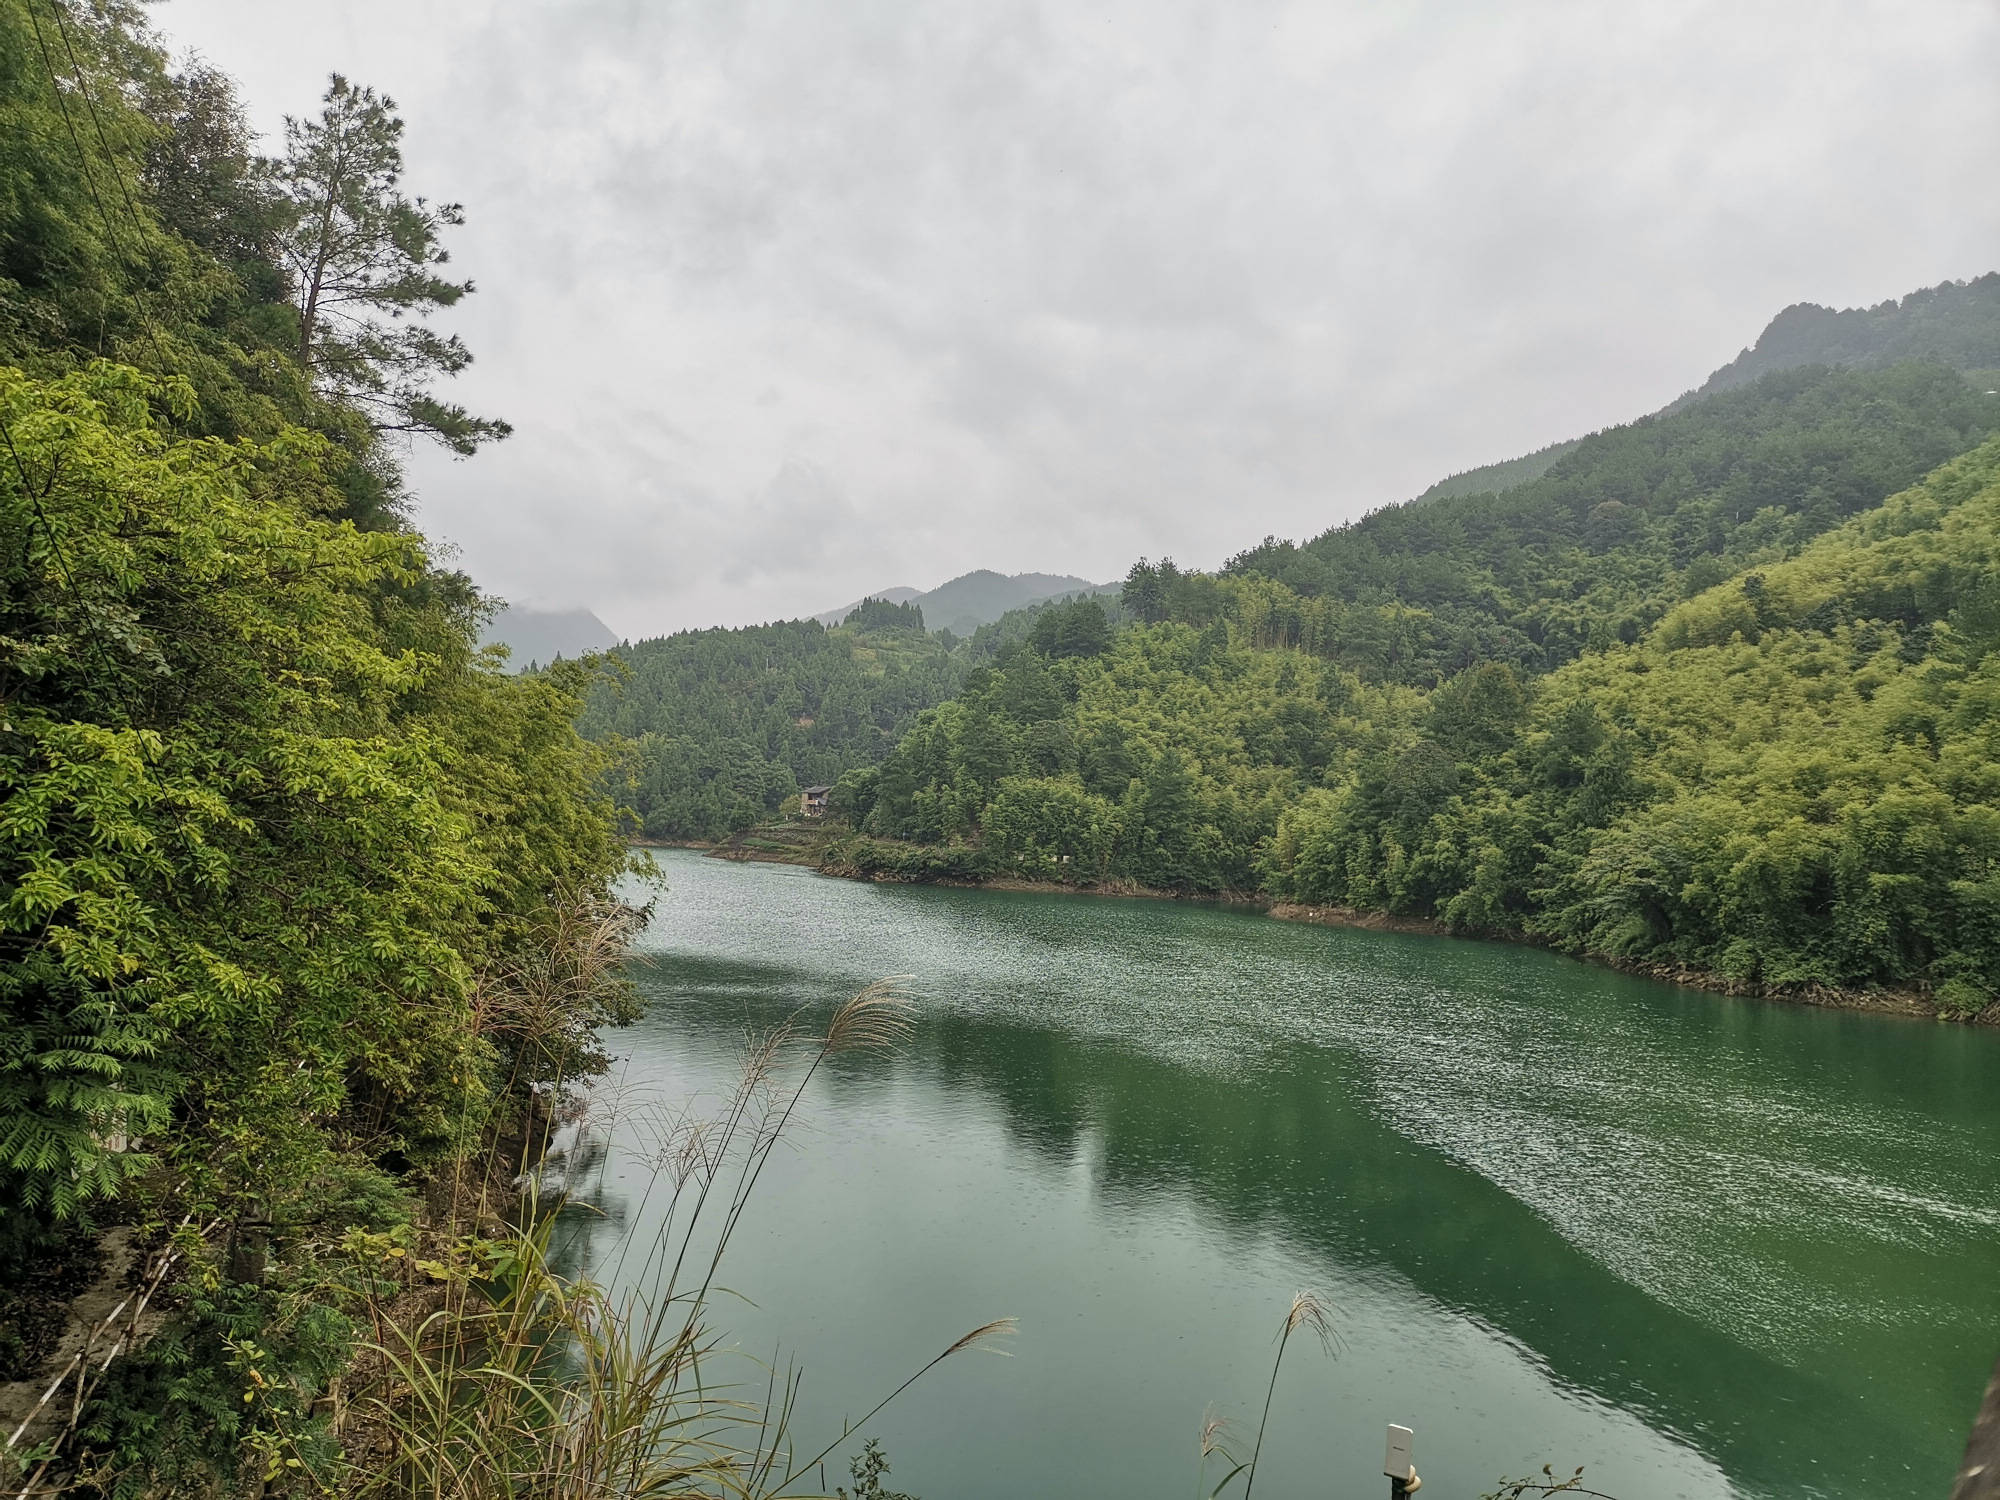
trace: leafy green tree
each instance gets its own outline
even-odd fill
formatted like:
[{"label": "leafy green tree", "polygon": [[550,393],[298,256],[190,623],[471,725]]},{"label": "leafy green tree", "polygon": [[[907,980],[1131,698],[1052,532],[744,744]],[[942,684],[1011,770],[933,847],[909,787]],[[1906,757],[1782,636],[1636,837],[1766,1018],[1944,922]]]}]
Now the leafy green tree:
[{"label": "leafy green tree", "polygon": [[1028,640],[1036,652],[1050,660],[1100,656],[1109,646],[1112,632],[1109,618],[1096,598],[1086,598],[1048,605],[1036,618]]},{"label": "leafy green tree", "polygon": [[481,1036],[470,1009],[474,975],[544,936],[551,891],[599,892],[620,862],[604,803],[589,790],[602,761],[571,729],[584,679],[506,679],[476,665],[470,612],[425,578],[418,540],[326,521],[325,443],[295,432],[266,448],[173,436],[171,414],[192,409],[188,389],[98,365],[50,384],[0,371],[0,416],[19,464],[0,467],[0,553],[4,553],[0,845],[0,1162],[13,1204],[69,1218],[161,1167],[195,1203],[228,1204],[273,1182],[308,1180],[337,1149],[417,1160],[444,1150],[484,1114],[497,1042]]},{"label": "leafy green tree", "polygon": [[462,372],[472,357],[457,335],[439,335],[425,320],[436,309],[452,307],[473,290],[473,282],[448,280],[437,272],[450,258],[441,241],[445,230],[463,223],[462,206],[409,197],[401,191],[403,125],[392,100],[334,74],[318,119],[286,118],[286,153],[275,165],[275,178],[291,210],[279,240],[297,300],[297,358],[323,390],[369,414],[376,430],[423,434],[466,456],[512,430],[503,421],[477,417],[435,395],[434,381]]},{"label": "leafy green tree", "polygon": [[1155,623],[1165,618],[1167,603],[1166,581],[1162,576],[1164,569],[1172,566],[1170,559],[1157,568],[1142,557],[1129,571],[1121,591],[1121,601],[1124,607],[1139,619],[1147,623]]},{"label": "leafy green tree", "polygon": [[1109,873],[1114,850],[1121,835],[1120,809],[1107,799],[1089,793],[1074,776],[1043,778],[1021,776],[1005,778],[982,814],[981,833],[1000,869],[1064,882],[1102,879]]},{"label": "leafy green tree", "polygon": [[923,631],[924,627],[922,608],[912,603],[893,603],[885,599],[867,598],[846,616],[841,624],[865,631],[903,630]]},{"label": "leafy green tree", "polygon": [[1455,675],[1428,697],[1427,716],[1431,732],[1460,759],[1473,760],[1505,751],[1515,742],[1527,723],[1528,703],[1513,672],[1504,664],[1488,663]]},{"label": "leafy green tree", "polygon": [[286,289],[277,273],[278,235],[286,223],[287,204],[253,154],[252,140],[233,81],[217,69],[197,62],[178,74],[156,79],[144,103],[155,129],[146,145],[140,177],[144,195],[164,228],[237,272],[258,277],[271,303],[282,304]]}]

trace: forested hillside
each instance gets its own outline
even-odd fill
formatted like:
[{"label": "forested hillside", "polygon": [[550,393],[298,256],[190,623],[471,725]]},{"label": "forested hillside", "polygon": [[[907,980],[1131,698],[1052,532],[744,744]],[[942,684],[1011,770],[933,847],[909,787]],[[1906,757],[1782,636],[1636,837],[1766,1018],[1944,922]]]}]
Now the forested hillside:
[{"label": "forested hillside", "polygon": [[907,606],[875,603],[853,610],[846,624],[830,629],[813,620],[688,632],[623,647],[624,675],[600,677],[580,722],[583,733],[599,740],[619,735],[630,742],[619,796],[637,813],[638,831],[655,840],[712,840],[766,818],[803,786],[834,781],[842,772],[880,760],[921,710],[950,697],[965,676],[968,652],[954,653],[924,629],[920,614]]},{"label": "forested hillside", "polygon": [[[397,1483],[405,1454],[350,1461],[329,1400],[371,1334],[368,1287],[340,1245],[355,1235],[414,1245],[420,1195],[600,1061],[591,1027],[625,1004],[586,960],[625,854],[614,837],[601,753],[573,730],[585,685],[579,669],[505,677],[476,652],[481,596],[406,525],[399,445],[413,437],[469,454],[507,431],[442,394],[470,355],[432,322],[471,290],[441,270],[457,210],[405,194],[394,105],[337,77],[317,113],[292,123],[278,161],[257,159],[228,81],[197,63],[177,73],[127,8],[0,0],[0,1392],[7,1400],[9,1490],[106,1494],[345,1493]],[[99,1276],[145,1330],[102,1328],[90,1360],[48,1369],[74,1294]],[[576,981],[529,1005],[535,975]]]},{"label": "forested hillside", "polygon": [[[886,590],[869,598],[916,605],[923,612],[929,630],[948,630],[959,636],[971,636],[980,626],[995,623],[1012,610],[1031,607],[1040,601],[1087,593],[1116,591],[1113,585],[1096,585],[1075,576],[1032,573],[1005,575],[984,568],[951,579],[929,591],[901,588]],[[839,625],[863,600],[813,617],[828,626]]]},{"label": "forested hillside", "polygon": [[1530,934],[1571,948],[1773,986],[1931,986],[1950,1009],[1980,1010],[2000,956],[1989,930],[1996,868],[1990,638],[1993,525],[2000,401],[1946,366],[1911,363],[1879,371],[1793,370],[1579,442],[1540,479],[1502,496],[1460,496],[1382,512],[1300,546],[1268,540],[1213,576],[1142,562],[1126,582],[1125,605],[1141,623],[1092,650],[1017,650],[919,722],[878,771],[849,776],[838,799],[864,833],[838,853],[857,868],[918,876],[1015,874],[1204,891],[1231,889],[1436,919],[1463,931]]},{"label": "forested hillside", "polygon": [[1435,483],[1415,498],[1415,504],[1454,496],[1501,493],[1540,478],[1562,457],[1574,448],[1578,440],[1569,440],[1554,444],[1518,458],[1485,465],[1450,476]]},{"label": "forested hillside", "polygon": [[[831,629],[814,620],[687,632],[621,647],[612,656],[615,667],[598,675],[578,725],[590,739],[619,744],[619,767],[609,783],[632,815],[632,831],[649,839],[712,841],[766,819],[806,785],[825,784],[884,759],[922,711],[950,698],[976,666],[1022,640],[1047,637],[1046,604],[1010,611],[961,640],[929,629],[918,605],[869,599]],[[1093,619],[1108,639],[1111,615],[1096,604]]]},{"label": "forested hillside", "polygon": [[1774,371],[1808,365],[1875,369],[1906,360],[1929,360],[1963,370],[2000,373],[2000,271],[1963,282],[1947,282],[1868,308],[1834,309],[1810,303],[1797,304],[1782,311],[1761,334],[1756,344],[1710,376],[1698,393],[1704,395],[1744,385]]},{"label": "forested hillside", "polygon": [[[1700,388],[1670,405],[1670,411],[1697,397],[1739,387],[1770,373],[1812,366],[1879,369],[1902,361],[1923,360],[1990,375],[1982,384],[1992,387],[2000,377],[2000,272],[1962,282],[1946,282],[1873,307],[1837,310],[1809,303],[1796,304],[1777,315],[1750,348],[1710,375]],[[1435,483],[1415,499],[1418,504],[1445,497],[1504,492],[1539,478],[1579,443],[1574,438],[1521,457],[1472,469]]]},{"label": "forested hillside", "polygon": [[[1232,559],[1226,573],[1284,585],[1248,622],[1262,640],[1289,642],[1378,678],[1427,685],[1479,661],[1503,662],[1528,674],[1552,669],[1583,651],[1634,640],[1678,599],[1756,562],[1772,559],[1902,488],[2000,426],[2000,401],[1941,364],[1911,364],[1869,373],[1810,368],[1767,376],[1752,386],[1587,437],[1538,480],[1498,496],[1463,496],[1386,509],[1299,546],[1271,540]],[[1202,624],[1211,612],[1201,601],[1216,580],[1185,578],[1169,587],[1154,612]]]},{"label": "forested hillside", "polygon": [[1298,899],[1436,915],[1471,931],[1525,930],[1574,949],[1780,986],[1927,984],[1949,1012],[1973,1014],[1994,1003],[2000,956],[2000,440],[1992,441],[1782,561],[1745,572],[1674,607],[1638,645],[1583,656],[1527,690],[1503,666],[1480,666],[1433,692],[1400,747],[1376,757],[1344,785],[1315,790],[1283,816],[1263,871],[1272,889]]}]

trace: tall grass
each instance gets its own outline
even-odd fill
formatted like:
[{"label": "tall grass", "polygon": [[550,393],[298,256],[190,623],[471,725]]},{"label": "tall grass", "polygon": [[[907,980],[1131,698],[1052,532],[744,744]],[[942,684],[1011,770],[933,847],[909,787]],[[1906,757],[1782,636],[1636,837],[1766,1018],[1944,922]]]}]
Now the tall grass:
[{"label": "tall grass", "polygon": [[[350,1236],[349,1253],[392,1270],[368,1295],[369,1341],[334,1423],[354,1464],[343,1487],[358,1495],[426,1496],[436,1500],[589,1500],[609,1496],[775,1497],[792,1494],[852,1432],[852,1428],[804,1457],[791,1429],[801,1375],[727,1350],[712,1321],[718,1274],[770,1156],[785,1135],[815,1074],[836,1053],[887,1051],[909,1030],[910,1004],[898,980],[871,985],[837,1008],[823,1030],[808,1029],[800,1016],[753,1041],[734,1091],[712,1118],[675,1118],[663,1128],[639,1215],[658,1198],[657,1223],[625,1292],[562,1270],[554,1239],[561,1220],[531,1172],[516,1222],[493,1224],[486,1183],[412,1251],[378,1236]],[[566,972],[561,996],[514,998],[495,1013],[548,1026],[568,1042],[576,1000],[591,989]],[[860,1419],[864,1424],[913,1382],[959,1353],[991,1346],[1014,1326],[1000,1318],[955,1339]],[[591,941],[591,963],[615,964],[620,943]],[[624,1280],[627,1243],[613,1274]]]},{"label": "tall grass", "polygon": [[[492,1170],[459,1191],[417,1255],[373,1236],[350,1237],[357,1257],[401,1265],[368,1300],[372,1335],[335,1427],[349,1454],[375,1456],[351,1468],[342,1487],[357,1495],[423,1496],[436,1500],[591,1500],[612,1496],[790,1497],[889,1403],[955,1355],[992,1346],[1014,1330],[1013,1319],[995,1319],[954,1340],[821,1446],[797,1443],[792,1425],[802,1376],[730,1350],[712,1320],[719,1278],[734,1234],[816,1074],[835,1054],[891,1051],[910,1031],[912,1008],[901,977],[866,986],[816,1030],[800,1015],[747,1042],[741,1075],[716,1111],[655,1115],[648,1172],[632,1222],[653,1226],[643,1241],[621,1238],[606,1283],[563,1270],[558,1201],[545,1198],[541,1174],[527,1173],[513,1222],[492,1222]],[[586,1016],[601,1012],[636,926],[625,913],[580,914],[552,949],[564,960],[509,974],[485,1010],[530,1076],[552,1077],[548,1095],[562,1096],[561,1059],[580,1053]],[[1215,1455],[1231,1466],[1207,1494],[1213,1500],[1239,1480],[1251,1500],[1277,1382],[1293,1335],[1303,1329],[1329,1348],[1334,1333],[1325,1302],[1301,1291],[1286,1311],[1249,1460],[1237,1463],[1223,1446],[1221,1422],[1203,1424],[1200,1485]],[[617,1087],[599,1090],[604,1127],[638,1113]],[[544,1138],[563,1115],[558,1105],[540,1115]]]},{"label": "tall grass", "polygon": [[[350,1365],[322,1394],[300,1393],[334,1441],[308,1451],[304,1427],[253,1433],[266,1493],[471,1500],[587,1500],[655,1496],[769,1500],[802,1495],[825,1461],[911,1386],[962,1352],[991,1348],[1015,1330],[1012,1318],[994,1319],[956,1338],[823,1444],[802,1443],[792,1428],[803,1374],[735,1351],[713,1321],[719,1281],[734,1234],[817,1073],[836,1054],[889,1052],[910,1032],[912,1008],[901,978],[866,986],[815,1029],[801,1013],[747,1043],[742,1071],[716,1110],[657,1115],[635,1223],[653,1226],[642,1241],[624,1236],[602,1280],[574,1268],[558,1236],[581,1208],[540,1164],[556,1128],[576,1121],[576,1074],[594,1072],[597,1026],[628,1008],[621,968],[645,915],[617,905],[560,902],[535,960],[488,978],[475,1007],[482,1034],[511,1060],[502,1094],[529,1101],[519,1132],[487,1131],[489,1150],[460,1161],[435,1185],[425,1223],[386,1231],[348,1230],[323,1294],[349,1308],[365,1333]],[[1252,1500],[1277,1384],[1293,1334],[1304,1330],[1330,1349],[1334,1334],[1326,1303],[1300,1291],[1284,1316],[1249,1459],[1236,1461],[1215,1418],[1202,1426],[1196,1494],[1217,1500],[1241,1480],[1243,1500]],[[19,1496],[61,1493],[55,1443],[42,1455]],[[598,1088],[599,1127],[632,1122],[620,1088]],[[1572,1479],[1512,1483],[1507,1500],[1541,1493],[1590,1495]],[[1211,1487],[1207,1471],[1218,1457],[1227,1469]]]}]

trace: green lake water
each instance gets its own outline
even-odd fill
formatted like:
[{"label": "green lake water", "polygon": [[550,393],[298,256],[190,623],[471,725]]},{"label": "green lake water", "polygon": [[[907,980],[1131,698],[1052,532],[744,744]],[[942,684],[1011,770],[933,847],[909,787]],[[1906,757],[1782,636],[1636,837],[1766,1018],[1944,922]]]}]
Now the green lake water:
[{"label": "green lake water", "polygon": [[667,851],[657,857],[669,885],[633,969],[651,1008],[642,1024],[611,1036],[615,1112],[586,1174],[602,1217],[572,1216],[580,1256],[610,1280],[629,1277],[659,1229],[648,1161],[660,1111],[718,1102],[740,1069],[746,1037],[888,974],[913,974],[921,1017],[896,1055],[841,1057],[814,1081],[737,1234],[715,1318],[749,1357],[800,1365],[799,1442],[814,1449],[959,1334],[995,1315],[1020,1318],[1010,1357],[970,1354],[945,1363],[867,1428],[892,1458],[891,1486],[930,1499],[1193,1496],[1199,1427],[1211,1408],[1247,1455],[1282,1315],[1295,1289],[1314,1288],[1335,1304],[1338,1348],[1293,1342],[1271,1414],[1257,1496],[1379,1496],[1383,1424],[1411,1425],[1426,1496],[1471,1497],[1549,1463],[1625,1500],[1688,1496],[1943,1497],[2000,1338],[2000,1033],[1714,997],[1504,945],[1282,924],[1239,910],[1178,903],[863,884]]}]

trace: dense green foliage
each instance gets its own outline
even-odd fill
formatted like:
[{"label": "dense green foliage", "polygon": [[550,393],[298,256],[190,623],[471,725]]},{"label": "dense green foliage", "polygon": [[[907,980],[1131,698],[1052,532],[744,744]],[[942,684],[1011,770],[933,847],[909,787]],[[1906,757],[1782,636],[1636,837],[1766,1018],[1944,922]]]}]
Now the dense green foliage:
[{"label": "dense green foliage", "polygon": [[[330,1148],[411,1158],[464,1128],[496,1055],[475,1036],[469,1007],[477,976],[526,943],[553,893],[599,892],[619,859],[594,792],[601,761],[568,727],[583,689],[580,672],[514,682],[474,655],[479,597],[371,503],[395,478],[370,424],[293,374],[252,400],[230,372],[273,366],[288,304],[281,266],[254,262],[281,200],[243,186],[256,172],[226,93],[210,74],[175,80],[121,14],[8,8],[4,119],[41,174],[3,199],[16,354],[40,372],[1,371],[0,630],[4,1048],[0,1050],[0,1162],[12,1202],[65,1219],[149,1172],[218,1202],[302,1170]],[[99,336],[138,360],[186,364],[170,377],[91,359],[70,300],[89,281]],[[104,95],[59,98],[33,64],[45,44]],[[169,272],[208,292],[169,304]],[[239,326],[269,335],[259,350],[230,342]],[[259,315],[242,301],[257,286],[272,292]],[[133,101],[163,100],[162,119],[140,114]],[[106,127],[70,139],[77,114]],[[387,478],[355,500],[355,476]]]},{"label": "dense green foliage", "polygon": [[[1375,677],[1429,686],[1479,661],[1503,662],[1528,675],[1547,671],[1587,650],[1635,640],[1680,598],[1790,550],[1914,481],[2000,426],[2000,403],[1943,366],[1918,364],[1865,373],[1810,368],[1769,376],[1755,385],[1588,437],[1538,480],[1499,496],[1458,497],[1384,510],[1300,546],[1270,540],[1231,561],[1230,573],[1282,582],[1298,599],[1275,596],[1264,613],[1246,621],[1263,642],[1295,644]],[[1171,616],[1201,623],[1215,612],[1201,600],[1211,580],[1182,580],[1167,608]]]},{"label": "dense green foliage", "polygon": [[952,697],[972,669],[1033,632],[1046,654],[1059,655],[1099,649],[1110,638],[1110,617],[1098,601],[1036,605],[1009,613],[960,641],[946,631],[928,633],[919,607],[870,599],[850,611],[841,625],[830,629],[812,620],[686,632],[624,646],[614,653],[621,670],[600,677],[579,723],[583,733],[602,742],[621,742],[622,762],[613,789],[632,813],[634,831],[658,840],[713,841],[767,819],[805,785],[831,785],[882,760],[923,711]]},{"label": "dense green foliage", "polygon": [[966,658],[923,631],[920,613],[877,601],[851,614],[849,624],[831,630],[809,619],[746,628],[694,631],[634,644],[619,651],[625,673],[598,681],[580,723],[587,736],[631,740],[619,797],[636,813],[638,830],[650,838],[712,840],[764,819],[804,785],[833,783],[844,771],[880,760],[919,711],[950,696],[963,678]]},{"label": "dense green foliage", "polygon": [[297,339],[284,280],[273,259],[281,212],[248,150],[248,138],[226,81],[198,67],[174,76],[122,7],[92,9],[8,0],[0,6],[0,360],[46,374],[93,356],[191,377],[198,403],[184,425],[200,431],[269,438],[289,419],[327,431],[355,425],[341,411],[314,402],[307,374],[280,353]]},{"label": "dense green foliage", "polygon": [[[227,81],[197,66],[176,75],[131,9],[0,0],[0,1276],[115,1219],[186,1271],[167,1328],[81,1411],[67,1454],[138,1494],[236,1487],[250,1457],[325,1451],[324,1385],[351,1357],[353,1336],[318,1257],[345,1231],[408,1219],[421,1180],[522,1115],[536,1090],[602,1066],[592,1025],[626,1014],[618,986],[585,982],[588,913],[603,913],[625,858],[602,787],[608,759],[574,730],[589,680],[582,666],[514,678],[476,648],[483,600],[401,523],[401,473],[382,432],[417,428],[462,450],[499,430],[431,397],[426,380],[463,366],[459,346],[368,321],[454,301],[467,288],[418,284],[455,209],[426,219],[396,190],[398,126],[384,101],[351,89],[297,139],[338,157],[342,131],[365,128],[372,141],[367,178],[340,186],[330,222],[375,222],[396,244],[347,267],[337,371],[304,333],[300,285],[285,261],[318,190],[299,150],[275,165],[256,160]],[[0,1346],[27,1376],[44,1350],[3,1329]],[[531,1015],[520,995],[560,996]]]},{"label": "dense green foliage", "polygon": [[[434,382],[463,368],[471,357],[457,340],[431,332],[425,316],[471,290],[433,275],[456,206],[426,209],[398,187],[400,125],[389,102],[336,81],[320,118],[290,123],[291,151],[273,163],[256,157],[230,80],[196,61],[175,73],[132,6],[0,0],[0,360],[46,376],[99,357],[191,382],[196,406],[179,420],[180,431],[269,441],[296,425],[333,440],[331,479],[345,514],[366,525],[395,526],[401,513],[401,473],[378,433],[420,433],[463,452],[505,432],[505,424],[472,416],[435,395]],[[323,333],[307,335],[309,308]]]},{"label": "dense green foliage", "polygon": [[869,598],[862,601],[845,615],[840,624],[855,627],[864,632],[899,631],[924,631],[925,623],[921,607],[911,602],[894,602],[883,599]]},{"label": "dense green foliage", "polygon": [[1699,394],[1707,394],[1745,384],[1773,371],[1807,365],[1877,368],[1900,361],[1924,358],[1964,370],[2000,372],[2000,271],[1965,282],[1947,282],[1872,307],[1837,310],[1805,302],[1783,310],[1762,333],[1756,344],[1710,376]]},{"label": "dense green foliage", "polygon": [[837,801],[858,828],[835,857],[853,867],[912,878],[1000,876],[1265,894],[1440,920],[1461,931],[1530,934],[1573,949],[1777,986],[1884,983],[1934,987],[1947,1009],[1983,1009],[2000,966],[1993,679],[2000,444],[1990,443],[1896,494],[2000,424],[2000,404],[1938,365],[1872,372],[1795,371],[1582,442],[1543,478],[1502,497],[1458,497],[1379,514],[1300,547],[1270,541],[1216,577],[1143,562],[1132,570],[1124,601],[1141,625],[1084,654],[1058,650],[1054,624],[970,675],[959,697],[922,716],[881,768],[849,777]]},{"label": "dense green foliage", "polygon": [[[991,871],[1211,890],[1255,886],[1257,848],[1305,786],[1398,720],[1414,715],[1419,696],[1403,688],[1364,689],[1351,674],[1291,652],[1254,651],[1220,621],[1200,631],[1176,623],[1124,631],[1102,655],[1046,659],[1031,649],[1018,650],[998,668],[975,670],[960,697],[926,714],[877,772],[855,781],[851,806],[868,832],[930,844],[977,843]],[[894,855],[862,847],[850,852],[862,862]]]},{"label": "dense green foliage", "polygon": [[1992,1002],[2000,963],[2000,442],[1993,442],[1782,562],[1706,591],[1674,609],[1643,642],[1577,660],[1525,696],[1502,667],[1479,668],[1431,695],[1419,732],[1348,785],[1316,791],[1285,815],[1267,867],[1274,888],[1293,897],[1440,915],[1469,930],[1527,930],[1579,949],[1775,984],[1934,983],[1948,1008],[1975,1012]]}]

